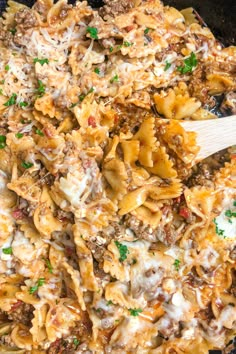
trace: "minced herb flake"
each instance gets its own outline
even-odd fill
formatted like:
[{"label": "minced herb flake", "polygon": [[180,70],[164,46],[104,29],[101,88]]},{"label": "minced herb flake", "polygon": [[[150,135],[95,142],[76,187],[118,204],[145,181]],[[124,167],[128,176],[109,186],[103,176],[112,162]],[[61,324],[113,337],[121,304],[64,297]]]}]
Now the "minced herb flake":
[{"label": "minced herb flake", "polygon": [[129,254],[129,251],[127,246],[122,244],[118,241],[115,241],[115,245],[116,245],[119,251],[120,255],[119,261],[122,262],[127,259],[127,254]]},{"label": "minced herb flake", "polygon": [[15,104],[16,102],[17,95],[14,93],[13,93],[7,102],[4,103],[4,106],[8,106],[7,107]]},{"label": "minced herb flake", "polygon": [[9,248],[3,248],[2,251],[4,254],[11,255],[12,253],[12,247],[7,247]]},{"label": "minced herb flake", "polygon": [[177,69],[181,74],[184,74],[189,72],[191,73],[195,67],[196,67],[198,62],[196,57],[195,53],[192,52],[190,56],[184,60],[184,65],[182,66],[178,66]]},{"label": "minced herb flake", "polygon": [[46,64],[44,63],[49,64],[49,60],[46,58],[43,59],[35,58],[33,60],[34,63],[38,63],[37,62],[41,64],[42,65]]},{"label": "minced herb flake", "polygon": [[2,135],[0,135],[0,149],[4,149],[6,146],[6,136]]},{"label": "minced herb flake", "polygon": [[135,308],[133,309],[129,309],[130,315],[133,316],[139,316],[139,315],[143,310],[139,308]]},{"label": "minced herb flake", "polygon": [[21,165],[23,168],[28,169],[32,167],[33,165],[33,163],[29,162],[25,162],[24,160],[21,164]]},{"label": "minced herb flake", "polygon": [[38,288],[44,284],[45,283],[45,279],[43,278],[39,278],[35,286],[30,287],[29,292],[31,294],[35,293],[38,289]]},{"label": "minced herb flake", "polygon": [[164,71],[166,71],[171,67],[171,63],[167,61],[166,60],[165,65]]},{"label": "minced herb flake", "polygon": [[175,260],[173,264],[177,272],[178,270],[179,272],[180,264],[180,260],[176,259]]},{"label": "minced herb flake", "polygon": [[86,31],[88,32],[86,33],[89,33],[91,38],[96,39],[98,39],[98,29],[96,27],[92,27],[88,26]]},{"label": "minced herb flake", "polygon": [[117,74],[115,76],[110,79],[110,83],[118,82],[119,78]]}]

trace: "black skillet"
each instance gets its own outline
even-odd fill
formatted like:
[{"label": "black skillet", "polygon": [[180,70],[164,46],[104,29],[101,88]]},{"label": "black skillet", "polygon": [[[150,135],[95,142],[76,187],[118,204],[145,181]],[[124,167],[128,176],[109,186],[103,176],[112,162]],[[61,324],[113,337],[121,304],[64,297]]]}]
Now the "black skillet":
[{"label": "black skillet", "polygon": [[[165,5],[169,5],[177,8],[178,9],[183,9],[189,7],[193,7],[212,31],[216,37],[223,45],[227,46],[232,45],[236,45],[236,0],[162,0]],[[234,340],[230,345],[231,351],[226,348],[223,353],[219,350],[211,350],[208,354],[236,354],[236,336]],[[92,7],[97,8],[103,6],[103,0],[88,0],[88,2]],[[20,0],[18,1],[30,7],[34,4],[34,0]],[[6,0],[0,0],[0,14],[5,9],[6,5]],[[68,2],[72,3],[76,1],[70,0]]]}]

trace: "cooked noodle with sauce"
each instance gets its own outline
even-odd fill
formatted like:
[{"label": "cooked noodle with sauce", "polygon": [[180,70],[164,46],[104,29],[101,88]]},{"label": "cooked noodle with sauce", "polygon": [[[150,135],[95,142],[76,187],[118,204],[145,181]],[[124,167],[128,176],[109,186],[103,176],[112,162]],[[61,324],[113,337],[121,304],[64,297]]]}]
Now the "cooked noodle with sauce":
[{"label": "cooked noodle with sauce", "polygon": [[190,8],[179,11],[156,0],[106,1],[102,8],[94,10],[85,1],[70,5],[64,0],[37,0],[32,8],[10,0],[0,22],[0,311],[0,353],[64,354],[77,353],[207,354],[210,349],[223,349],[236,334],[236,152],[233,147],[209,158],[195,166],[194,160],[199,150],[195,133],[185,131],[178,121],[220,119],[214,112],[219,94],[222,98],[219,109],[223,115],[236,113],[236,47],[223,47],[208,28],[201,25]]}]

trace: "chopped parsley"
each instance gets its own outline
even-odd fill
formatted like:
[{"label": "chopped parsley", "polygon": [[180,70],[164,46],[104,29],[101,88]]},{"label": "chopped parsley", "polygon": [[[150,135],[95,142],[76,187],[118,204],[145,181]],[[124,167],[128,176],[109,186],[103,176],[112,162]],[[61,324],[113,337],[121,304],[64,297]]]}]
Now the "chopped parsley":
[{"label": "chopped parsley", "polygon": [[5,66],[5,71],[9,71],[10,67],[8,64]]},{"label": "chopped parsley", "polygon": [[81,341],[76,338],[74,338],[73,341],[73,343],[76,347],[77,349],[77,346],[81,343],[79,342]]},{"label": "chopped parsley", "polygon": [[25,162],[24,160],[21,164],[21,165],[23,168],[28,169],[32,167],[33,165],[33,163],[29,162]]},{"label": "chopped parsley", "polygon": [[150,30],[150,28],[146,28],[144,31],[144,34],[148,34]]},{"label": "chopped parsley", "polygon": [[99,75],[100,73],[100,69],[98,68],[96,68],[95,67],[94,72]]},{"label": "chopped parsley", "polygon": [[110,83],[118,82],[119,78],[117,74],[110,79]]},{"label": "chopped parsley", "polygon": [[11,255],[12,253],[12,247],[7,247],[9,248],[3,248],[2,251],[4,254]]},{"label": "chopped parsley", "polygon": [[231,210],[226,210],[225,215],[226,216],[230,218],[232,217],[236,217],[236,212],[232,212]]},{"label": "chopped parsley", "polygon": [[3,85],[5,82],[5,80],[1,80],[0,83],[1,84]]},{"label": "chopped parsley", "polygon": [[13,29],[9,29],[9,32],[13,34],[14,36],[17,31],[15,28]]},{"label": "chopped parsley", "polygon": [[44,260],[50,274],[51,273],[52,275],[53,271],[53,268],[49,259],[44,259]]},{"label": "chopped parsley", "polygon": [[171,63],[167,61],[166,60],[165,65],[164,71],[166,71],[171,67]]},{"label": "chopped parsley", "polygon": [[16,138],[21,139],[24,135],[21,133],[17,133],[15,134]]},{"label": "chopped parsley", "polygon": [[19,105],[20,107],[24,107],[28,106],[28,103],[24,101],[20,102]]},{"label": "chopped parsley", "polygon": [[233,206],[236,206],[236,199],[233,203]]},{"label": "chopped parsley", "polygon": [[119,251],[120,255],[119,261],[122,262],[127,259],[127,255],[129,252],[128,248],[127,246],[122,244],[118,241],[115,241],[115,245],[116,245]]},{"label": "chopped parsley", "polygon": [[16,100],[17,96],[14,92],[7,102],[4,103],[4,106],[8,106],[7,107],[15,104],[16,102]]},{"label": "chopped parsley", "polygon": [[93,88],[92,86],[86,94],[83,94],[79,95],[79,102],[78,102],[71,104],[70,108],[74,108],[78,103],[83,101],[87,95],[93,92],[94,92],[94,86]]},{"label": "chopped parsley", "polygon": [[30,287],[29,292],[31,294],[35,293],[38,289],[38,288],[44,284],[45,283],[45,279],[43,278],[39,278],[35,286]]},{"label": "chopped parsley", "polygon": [[221,236],[225,237],[224,232],[225,231],[221,229],[220,230],[216,221],[216,219],[214,219],[213,222],[215,223],[216,229],[216,233],[220,236]]},{"label": "chopped parsley", "polygon": [[139,315],[142,311],[143,310],[139,308],[135,308],[133,309],[129,309],[130,315],[133,316],[139,316]]},{"label": "chopped parsley", "polygon": [[113,305],[113,303],[110,299],[109,301],[107,301],[106,305],[109,306],[109,305]]},{"label": "chopped parsley", "polygon": [[6,136],[2,135],[0,135],[0,149],[4,149],[6,146]]},{"label": "chopped parsley", "polygon": [[182,66],[178,66],[177,69],[181,74],[184,74],[189,72],[191,73],[195,67],[196,67],[198,62],[196,57],[195,53],[192,52],[190,56],[184,60],[184,65]]},{"label": "chopped parsley", "polygon": [[42,97],[45,92],[45,86],[40,79],[39,81],[38,79],[38,88],[36,90],[37,94],[38,92],[39,97]]},{"label": "chopped parsley", "polygon": [[35,133],[40,136],[44,136],[44,134],[40,129],[36,129]]},{"label": "chopped parsley", "polygon": [[109,52],[112,53],[114,49],[112,46],[111,47],[110,45]]},{"label": "chopped parsley", "polygon": [[91,38],[96,39],[98,39],[98,29],[96,27],[92,27],[88,26],[86,31],[88,32],[86,33],[89,33]]},{"label": "chopped parsley", "polygon": [[124,47],[129,47],[133,45],[133,43],[126,41],[123,42]]},{"label": "chopped parsley", "polygon": [[34,63],[38,63],[37,62],[41,64],[42,65],[46,64],[44,63],[49,64],[49,60],[46,58],[43,59],[35,58],[33,60]]},{"label": "chopped parsley", "polygon": [[94,87],[91,87],[87,93],[87,95],[93,92],[94,92]]},{"label": "chopped parsley", "polygon": [[[82,102],[86,96],[85,94],[81,94],[79,97],[79,101]],[[74,105],[76,105],[75,103]]]},{"label": "chopped parsley", "polygon": [[180,260],[176,259],[175,260],[173,264],[177,272],[178,270],[179,272],[180,264]]},{"label": "chopped parsley", "polygon": [[3,95],[3,91],[4,90],[0,89],[0,95]]}]

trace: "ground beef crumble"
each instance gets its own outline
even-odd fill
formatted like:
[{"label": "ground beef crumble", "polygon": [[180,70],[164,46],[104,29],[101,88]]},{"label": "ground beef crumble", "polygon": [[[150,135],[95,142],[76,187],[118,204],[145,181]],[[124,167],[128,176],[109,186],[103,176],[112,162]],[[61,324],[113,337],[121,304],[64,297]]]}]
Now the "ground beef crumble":
[{"label": "ground beef crumble", "polygon": [[130,9],[133,7],[133,2],[130,0],[103,0],[104,4],[104,6],[99,9],[99,12],[100,16],[106,19],[108,17],[115,17],[120,14],[125,13]]},{"label": "ground beef crumble", "polygon": [[14,323],[22,323],[26,325],[31,325],[31,321],[33,317],[34,306],[18,301],[17,303],[13,305],[11,310],[8,312],[6,314],[9,320],[14,321]]}]

